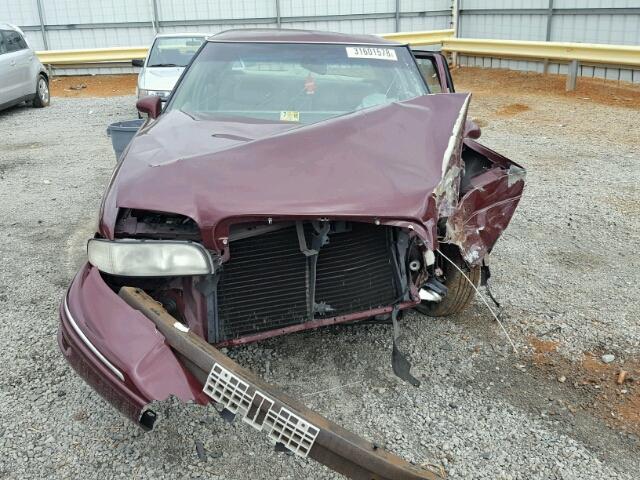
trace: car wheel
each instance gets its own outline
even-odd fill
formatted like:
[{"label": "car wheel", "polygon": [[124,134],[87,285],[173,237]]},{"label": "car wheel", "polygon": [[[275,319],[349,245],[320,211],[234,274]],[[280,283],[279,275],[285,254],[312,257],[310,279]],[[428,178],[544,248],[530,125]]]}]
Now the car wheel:
[{"label": "car wheel", "polygon": [[33,107],[40,108],[48,106],[50,103],[50,94],[48,81],[46,77],[41,73],[38,77],[37,87],[36,94],[34,98],[32,103]]},{"label": "car wheel", "polygon": [[469,267],[462,258],[457,247],[446,245],[441,245],[441,248],[446,256],[452,260],[465,274],[473,284],[472,286],[466,278],[449,261],[436,253],[436,268],[438,272],[443,274],[437,276],[438,280],[448,288],[447,293],[441,301],[437,302],[427,301],[423,301],[415,307],[417,311],[426,315],[436,317],[450,316],[461,312],[466,309],[473,299],[475,295],[475,288],[479,285],[481,278],[481,267],[477,266]]}]

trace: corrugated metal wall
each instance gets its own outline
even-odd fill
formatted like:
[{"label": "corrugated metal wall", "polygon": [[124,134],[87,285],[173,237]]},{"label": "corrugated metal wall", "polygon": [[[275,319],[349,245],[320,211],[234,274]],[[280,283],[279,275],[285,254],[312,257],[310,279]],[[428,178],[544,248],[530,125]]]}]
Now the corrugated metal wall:
[{"label": "corrugated metal wall", "polygon": [[[426,30],[450,28],[452,0],[337,0],[107,0],[96,1],[69,0],[0,0],[0,19],[21,26],[35,50],[91,48],[118,46],[140,46],[150,44],[157,30],[162,33],[190,31],[214,33],[231,28],[278,27],[329,30],[350,33],[381,33],[397,31]],[[132,70],[120,67],[100,69],[100,73],[114,73]],[[65,69],[56,71],[60,74],[85,72],[90,70]],[[43,33],[39,13],[39,4],[42,13]]]},{"label": "corrugated metal wall", "polygon": [[[458,33],[460,37],[572,42],[601,43],[635,45],[640,44],[640,0],[459,0],[459,10]],[[460,56],[458,61],[461,65],[511,69],[542,72],[546,69],[543,62]],[[640,70],[611,67],[598,67],[583,65],[578,73],[583,76],[598,77],[640,83]],[[566,64],[549,63],[546,67],[549,73],[567,73]]]},{"label": "corrugated metal wall", "polygon": [[[23,27],[31,44],[38,50],[149,45],[156,30],[166,33],[188,31],[215,33],[229,28],[270,27],[306,28],[354,33],[382,33],[396,31],[413,31],[451,28],[451,10],[455,0],[105,0],[98,1],[73,0],[0,0],[0,19]],[[640,44],[640,0],[459,0],[458,32],[461,37],[633,44]],[[543,72],[544,64],[539,62],[459,56],[460,64]],[[640,82],[640,70],[582,66],[581,75]],[[566,65],[547,64],[549,73],[566,73]],[[125,68],[102,69],[103,74],[132,70]],[[59,73],[79,73],[78,69],[57,71]]]},{"label": "corrugated metal wall", "polygon": [[[279,22],[283,27],[328,29],[348,33],[382,33],[396,31],[396,0],[186,0],[103,0],[99,2],[88,2],[80,0],[1,0],[0,5],[0,19],[21,26],[36,49],[59,49],[141,45],[150,43],[154,34],[153,23],[156,19],[161,32],[167,33],[186,30],[215,33],[230,28],[277,27]],[[399,0],[398,30],[431,30],[451,27],[451,0]],[[41,5],[47,40],[45,47],[38,14],[38,1]]]}]

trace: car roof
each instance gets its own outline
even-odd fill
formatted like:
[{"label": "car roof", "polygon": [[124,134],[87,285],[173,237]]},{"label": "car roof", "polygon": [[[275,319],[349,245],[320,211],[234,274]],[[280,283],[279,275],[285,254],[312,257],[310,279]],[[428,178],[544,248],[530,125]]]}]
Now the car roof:
[{"label": "car roof", "polygon": [[157,34],[155,38],[169,38],[190,37],[200,37],[205,38],[210,36],[211,34],[207,33],[197,32],[186,32],[184,33],[175,33],[161,34]]},{"label": "car roof", "polygon": [[354,44],[388,46],[398,46],[407,44],[391,41],[375,35],[360,35],[310,30],[265,28],[266,29],[236,29],[224,31],[210,37],[206,40],[214,42],[252,42],[275,43],[309,43],[332,44]]},{"label": "car roof", "polygon": [[17,27],[14,25],[6,23],[1,23],[0,21],[0,29],[6,30],[10,30],[17,31],[21,32],[21,30]]}]

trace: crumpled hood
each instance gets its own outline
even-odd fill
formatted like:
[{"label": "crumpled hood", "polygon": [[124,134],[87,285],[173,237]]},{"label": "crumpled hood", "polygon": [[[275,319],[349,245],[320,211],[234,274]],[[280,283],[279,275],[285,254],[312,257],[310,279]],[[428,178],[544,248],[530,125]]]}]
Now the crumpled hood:
[{"label": "crumpled hood", "polygon": [[[429,240],[436,221],[434,192],[442,180],[450,156],[458,155],[469,94],[436,94],[369,109],[306,126],[287,123],[231,119],[227,121],[195,119],[179,111],[169,112],[143,129],[133,140],[106,194],[100,226],[103,235],[112,239],[118,207],[178,213],[193,218],[204,232],[231,219],[258,217],[273,218],[310,217],[351,218],[412,227],[424,238]],[[216,227],[216,236],[224,236]]]},{"label": "crumpled hood", "polygon": [[183,71],[185,67],[153,67],[151,68],[144,68],[141,73],[138,85],[139,88],[150,90],[171,91],[174,87],[176,83]]}]

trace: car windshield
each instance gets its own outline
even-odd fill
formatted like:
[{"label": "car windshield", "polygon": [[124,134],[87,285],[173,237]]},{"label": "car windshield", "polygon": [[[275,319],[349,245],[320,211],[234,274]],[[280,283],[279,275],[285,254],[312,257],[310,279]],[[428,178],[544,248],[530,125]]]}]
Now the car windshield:
[{"label": "car windshield", "polygon": [[152,47],[147,63],[147,67],[185,67],[190,61],[205,40],[201,37],[161,37],[156,39]]},{"label": "car windshield", "polygon": [[207,117],[245,117],[262,120],[296,122],[307,124],[374,106],[409,99],[429,93],[407,47],[330,44],[242,43],[209,42],[193,62],[177,89],[167,110],[181,110],[194,116]]}]

